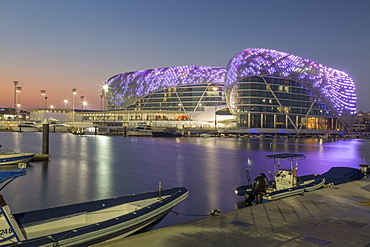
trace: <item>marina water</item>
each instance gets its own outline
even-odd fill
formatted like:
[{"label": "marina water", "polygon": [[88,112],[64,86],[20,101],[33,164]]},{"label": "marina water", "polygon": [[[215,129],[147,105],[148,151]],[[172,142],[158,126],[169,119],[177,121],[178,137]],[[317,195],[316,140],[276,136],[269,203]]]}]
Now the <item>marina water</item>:
[{"label": "marina water", "polygon": [[[29,162],[26,176],[17,179],[7,186],[1,193],[14,212],[19,212],[107,198],[116,196],[158,190],[160,181],[164,188],[183,186],[189,190],[189,197],[172,210],[180,214],[170,213],[156,228],[164,227],[204,217],[213,209],[221,209],[224,213],[244,206],[243,198],[235,195],[234,190],[238,185],[246,184],[245,168],[250,167],[264,169],[263,157],[269,154],[282,152],[301,153],[308,157],[300,162],[298,175],[327,172],[332,166],[342,166],[359,168],[359,164],[364,163],[364,157],[370,153],[370,139],[332,139],[264,138],[260,139],[183,137],[177,138],[130,137],[116,136],[81,136],[68,133],[50,133],[50,152],[52,156],[49,161]],[[32,132],[0,132],[0,146],[18,152],[24,151],[40,153],[42,149],[42,133]],[[16,165],[0,166],[0,170],[16,170]],[[271,161],[266,160],[267,168],[272,168]]]}]

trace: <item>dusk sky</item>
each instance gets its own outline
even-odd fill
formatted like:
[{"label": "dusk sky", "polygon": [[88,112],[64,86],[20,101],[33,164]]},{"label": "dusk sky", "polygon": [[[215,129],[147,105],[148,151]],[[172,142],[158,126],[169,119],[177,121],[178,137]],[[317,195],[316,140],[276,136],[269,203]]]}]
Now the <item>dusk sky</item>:
[{"label": "dusk sky", "polygon": [[[72,99],[72,89],[77,88],[77,94],[75,108],[79,108],[81,94],[89,101],[88,109],[100,110],[100,96],[103,82],[115,74],[145,69],[185,65],[192,65],[224,67],[236,53],[248,48],[267,48],[290,53],[345,72],[355,81],[357,96],[357,110],[370,111],[370,0],[364,0],[243,0],[188,0],[184,1],[168,0],[19,0],[0,0],[0,107],[12,107],[14,99],[14,79],[19,81],[18,86],[22,87],[21,96],[22,109],[41,107],[42,101],[40,90],[45,89],[49,104],[53,104],[58,108],[65,108],[63,99]],[[73,108],[70,102],[66,108]]]}]

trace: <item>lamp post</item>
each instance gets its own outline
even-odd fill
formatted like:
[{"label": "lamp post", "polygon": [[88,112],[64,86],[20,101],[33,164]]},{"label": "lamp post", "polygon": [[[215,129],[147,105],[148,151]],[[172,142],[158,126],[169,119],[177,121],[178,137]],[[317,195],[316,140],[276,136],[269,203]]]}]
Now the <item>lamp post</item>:
[{"label": "lamp post", "polygon": [[[215,93],[214,106],[215,104],[215,112],[214,116],[215,114],[214,118],[215,117],[214,121],[215,129],[217,129],[217,113],[216,115],[217,109],[217,101],[216,101],[217,99],[216,94],[218,97],[218,87],[215,86],[212,88]],[[216,92],[217,90],[217,94]]]},{"label": "lamp post", "polygon": [[82,94],[80,97],[82,106],[82,110],[84,110],[84,102],[83,104],[84,100],[84,96]]},{"label": "lamp post", "polygon": [[63,100],[65,107],[65,109],[68,102],[68,100],[66,99]]},{"label": "lamp post", "polygon": [[103,87],[104,99],[105,107],[105,111],[107,111],[107,106],[106,93],[108,92],[108,88],[109,88],[108,84],[104,84]]},{"label": "lamp post", "polygon": [[73,123],[72,128],[74,124],[74,100],[75,96],[77,93],[77,89],[72,89],[72,95],[73,93],[72,98],[72,121]]},{"label": "lamp post", "polygon": [[103,85],[103,89],[102,91],[104,95],[104,108],[105,108],[103,120],[105,123],[106,118],[107,104],[106,95],[108,91],[109,86],[107,85],[109,84],[105,84]]},{"label": "lamp post", "polygon": [[44,97],[46,93],[46,90],[40,90],[42,102],[42,121],[44,118]]},{"label": "lamp post", "polygon": [[83,107],[83,110],[86,109],[87,105],[87,101],[85,99],[82,103]]},{"label": "lamp post", "polygon": [[14,110],[14,114],[15,116],[16,106],[16,86],[18,85],[19,81],[13,81],[14,85],[14,105],[13,103]]},{"label": "lamp post", "polygon": [[43,97],[45,98],[45,104],[44,108],[47,109],[47,101],[48,97],[47,96]]},{"label": "lamp post", "polygon": [[42,99],[42,110],[44,110],[44,97],[46,93],[46,90],[40,90]]},{"label": "lamp post", "polygon": [[18,109],[17,114],[19,115],[20,112],[19,111],[21,105],[20,104],[20,93],[22,89],[22,87],[16,87],[16,92],[19,93],[17,98],[19,99],[16,100],[17,102],[16,101],[17,105],[18,108],[16,109]]},{"label": "lamp post", "polygon": [[102,112],[102,106],[103,94],[100,94],[100,100],[101,98],[100,103],[100,109]]},{"label": "lamp post", "polygon": [[19,102],[17,105],[17,110],[18,108],[17,112],[18,116],[20,113],[20,108],[21,104]]}]

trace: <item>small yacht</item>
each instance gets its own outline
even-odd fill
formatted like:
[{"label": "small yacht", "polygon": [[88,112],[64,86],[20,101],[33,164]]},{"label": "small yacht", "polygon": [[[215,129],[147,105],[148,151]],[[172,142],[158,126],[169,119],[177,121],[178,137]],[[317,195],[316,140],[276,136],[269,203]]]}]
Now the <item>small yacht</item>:
[{"label": "small yacht", "polygon": [[42,130],[42,128],[38,126],[34,123],[22,123],[20,124],[12,130],[19,132],[41,132]]},{"label": "small yacht", "polygon": [[134,129],[127,132],[127,135],[130,136],[152,136],[152,127],[150,125],[144,124],[139,124],[139,125],[134,128]]}]

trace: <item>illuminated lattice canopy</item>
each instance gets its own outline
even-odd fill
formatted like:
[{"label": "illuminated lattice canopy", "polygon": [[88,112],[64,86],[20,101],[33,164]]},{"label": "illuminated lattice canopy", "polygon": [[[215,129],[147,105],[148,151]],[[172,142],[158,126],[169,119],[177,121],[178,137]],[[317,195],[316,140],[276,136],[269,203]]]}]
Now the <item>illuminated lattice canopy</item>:
[{"label": "illuminated lattice canopy", "polygon": [[341,71],[326,67],[322,65],[287,53],[266,49],[247,49],[240,52],[233,57],[229,63],[226,70],[225,89],[227,100],[230,110],[234,111],[232,101],[233,97],[232,90],[235,85],[240,79],[255,76],[271,76],[296,81],[311,91],[325,103],[338,118],[345,112],[352,114],[355,113],[356,98],[354,82],[347,74]]},{"label": "illuminated lattice canopy", "polygon": [[114,76],[107,80],[107,83],[109,87],[109,91],[107,95],[107,98],[111,105],[118,107],[127,107],[135,103],[139,99],[150,93],[161,89],[175,87],[181,85],[204,83],[224,83],[226,69],[222,68],[199,66],[179,66],[173,67],[158,68],[138,71],[119,74]]}]

